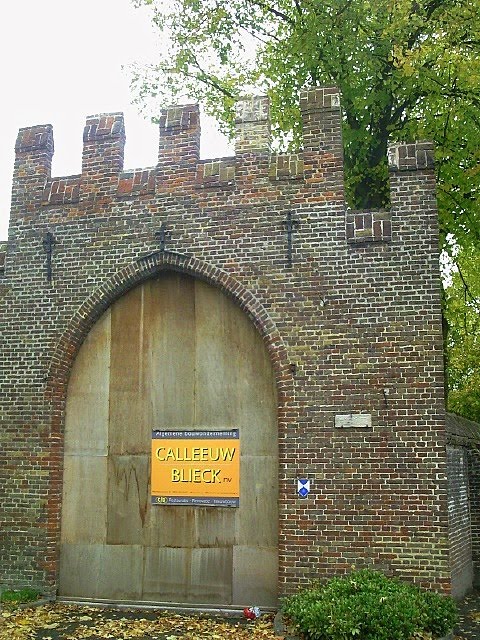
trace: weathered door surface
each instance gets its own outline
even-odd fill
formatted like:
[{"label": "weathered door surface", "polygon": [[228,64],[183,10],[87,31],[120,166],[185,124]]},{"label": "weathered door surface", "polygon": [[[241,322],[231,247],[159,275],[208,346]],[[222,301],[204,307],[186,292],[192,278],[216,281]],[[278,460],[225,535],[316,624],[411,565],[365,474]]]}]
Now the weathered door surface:
[{"label": "weathered door surface", "polygon": [[[59,591],[62,596],[122,600],[274,606],[277,592],[277,462],[276,395],[271,364],[264,343],[248,317],[219,290],[201,281],[176,273],[166,273],[137,287],[111,306],[91,331],[78,355],[72,372],[67,402]],[[239,508],[150,505],[150,454],[152,429],[201,430],[239,428],[241,453]]]}]

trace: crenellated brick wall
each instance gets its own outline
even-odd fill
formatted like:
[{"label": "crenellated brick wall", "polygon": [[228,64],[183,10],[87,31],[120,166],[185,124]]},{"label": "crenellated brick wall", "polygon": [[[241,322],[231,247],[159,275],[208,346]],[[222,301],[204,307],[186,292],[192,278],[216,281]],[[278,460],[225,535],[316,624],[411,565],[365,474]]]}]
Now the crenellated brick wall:
[{"label": "crenellated brick wall", "polygon": [[[122,114],[91,116],[86,122],[81,175],[52,179],[53,132],[49,124],[20,130],[17,142],[11,214],[4,273],[0,272],[0,320],[2,332],[0,366],[0,480],[3,498],[0,508],[0,586],[33,585],[54,594],[56,589],[62,482],[62,435],[69,372],[80,345],[102,312],[128,289],[165,269],[181,270],[218,286],[244,309],[262,335],[270,353],[277,381],[280,456],[279,594],[285,594],[312,580],[368,565],[440,590],[451,590],[446,477],[446,454],[437,216],[430,144],[394,145],[390,153],[391,210],[376,212],[347,211],[344,199],[340,96],[335,88],[320,88],[301,94],[304,149],[295,155],[271,154],[267,98],[241,101],[237,113],[237,144],[235,158],[199,160],[200,121],[197,105],[166,109],[161,116],[158,166],[123,172],[124,128]],[[371,427],[336,426],[336,416],[369,416]],[[297,496],[297,477],[311,478],[311,494],[304,500]],[[53,234],[52,280],[47,279],[47,232]],[[294,229],[289,252],[286,223],[289,215]],[[167,244],[160,244],[158,233],[163,228]]]}]

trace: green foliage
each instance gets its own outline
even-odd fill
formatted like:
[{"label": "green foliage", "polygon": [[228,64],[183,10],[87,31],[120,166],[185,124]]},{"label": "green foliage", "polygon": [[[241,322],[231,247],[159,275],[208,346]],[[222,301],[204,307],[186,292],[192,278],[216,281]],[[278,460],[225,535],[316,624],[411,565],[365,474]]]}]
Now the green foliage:
[{"label": "green foliage", "polygon": [[435,593],[422,590],[412,585],[388,578],[381,573],[369,570],[362,570],[341,578],[333,578],[323,586],[319,585],[303,591],[287,599],[283,607],[283,615],[309,640],[407,640],[425,633],[431,633],[435,637],[440,637],[452,629],[457,620],[457,610],[453,600]]},{"label": "green foliage", "polygon": [[185,94],[196,98],[228,128],[232,126],[234,101],[240,94],[261,86],[271,94],[273,129],[280,140],[298,142],[300,128],[298,93],[304,87],[333,82],[341,89],[345,118],[344,132],[346,151],[347,184],[352,207],[384,205],[387,201],[385,155],[388,138],[407,139],[428,136],[436,141],[443,164],[454,154],[473,167],[472,160],[478,159],[478,117],[480,69],[478,16],[480,0],[328,0],[320,3],[312,0],[279,0],[272,2],[261,0],[172,0],[168,3],[152,0],[137,0],[136,5],[148,5],[153,13],[153,20],[169,43],[158,64],[137,72],[133,82],[142,103],[150,94],[169,104]]},{"label": "green foliage", "polygon": [[[480,252],[480,60],[480,0],[269,0],[132,0],[139,6],[146,5],[165,45],[158,64],[135,69],[132,83],[140,104],[145,104],[152,95],[161,105],[189,97],[202,103],[207,112],[217,117],[225,131],[231,133],[234,120],[234,104],[239,95],[263,89],[270,95],[273,132],[280,147],[296,147],[300,142],[300,120],[298,96],[301,89],[322,84],[334,84],[341,89],[344,114],[345,173],[347,200],[353,208],[382,207],[388,205],[388,173],[385,159],[388,141],[427,139],[435,141],[442,250],[449,252],[455,266],[460,255],[467,285],[475,289],[469,278],[475,271],[467,266],[468,260]],[[459,283],[445,295],[447,323],[455,335],[448,336],[446,344],[456,352],[448,353],[452,393],[450,407],[471,418],[477,415],[479,383],[469,363],[461,363],[457,355],[478,347],[478,322],[468,319],[469,331],[457,329],[466,314],[471,318],[473,307],[466,301]],[[455,246],[460,250],[453,256],[450,247]]]},{"label": "green foliage", "polygon": [[[465,249],[456,255],[456,268],[451,275],[449,284],[444,291],[444,315],[448,324],[446,352],[448,359],[448,410],[480,423],[480,254],[472,248],[469,252]],[[480,433],[476,437],[480,440]]]},{"label": "green foliage", "polygon": [[31,588],[26,588],[18,590],[6,590],[0,593],[0,602],[4,604],[18,604],[32,602],[38,600],[40,593],[39,591]]}]

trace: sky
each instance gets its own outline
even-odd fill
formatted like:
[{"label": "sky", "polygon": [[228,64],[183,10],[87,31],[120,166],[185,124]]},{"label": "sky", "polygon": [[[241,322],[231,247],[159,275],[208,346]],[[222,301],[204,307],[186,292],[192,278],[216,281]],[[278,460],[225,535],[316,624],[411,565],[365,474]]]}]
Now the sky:
[{"label": "sky", "polygon": [[[53,125],[55,150],[51,175],[60,176],[80,173],[83,129],[87,115],[115,111],[124,111],[127,141],[125,149],[125,169],[156,165],[159,129],[138,113],[138,107],[132,105],[128,70],[123,68],[134,62],[150,62],[156,60],[159,43],[146,8],[135,9],[129,0],[23,0],[15,2],[4,2],[0,11],[0,56],[1,72],[0,131],[0,240],[7,239],[15,140],[20,127],[49,123]],[[202,157],[216,157],[230,153],[225,140],[215,134],[215,123],[202,121]]]}]

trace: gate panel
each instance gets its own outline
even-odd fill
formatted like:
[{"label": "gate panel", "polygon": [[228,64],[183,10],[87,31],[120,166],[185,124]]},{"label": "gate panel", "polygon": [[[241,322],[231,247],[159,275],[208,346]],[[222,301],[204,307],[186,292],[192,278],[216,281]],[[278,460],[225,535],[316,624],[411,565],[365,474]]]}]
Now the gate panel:
[{"label": "gate panel", "polygon": [[[59,591],[63,596],[193,603],[275,605],[277,589],[278,467],[275,384],[270,360],[260,335],[243,312],[219,290],[203,282],[177,273],[167,273],[130,291],[107,311],[91,332],[76,358],[68,393],[65,442],[65,462]],[[151,429],[179,430],[240,429],[241,454],[240,473],[240,507],[232,508],[151,505],[150,492]]]}]

